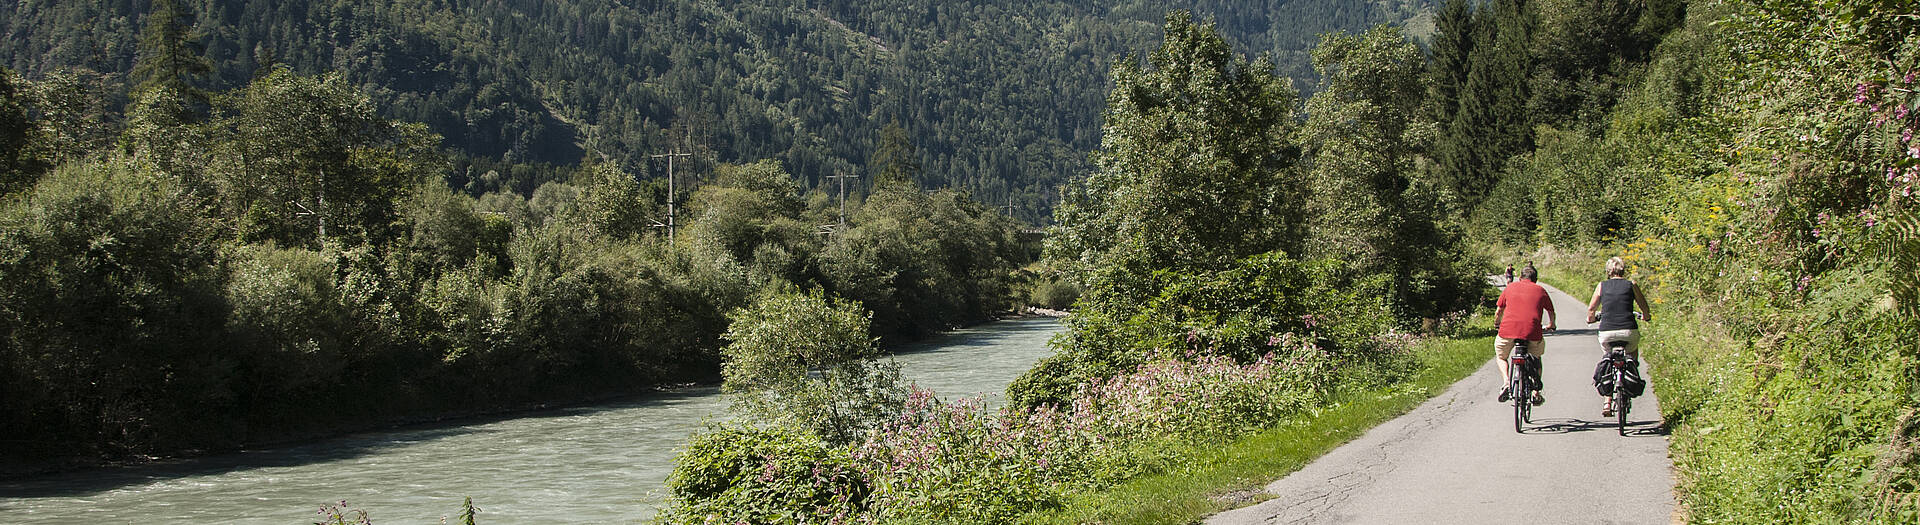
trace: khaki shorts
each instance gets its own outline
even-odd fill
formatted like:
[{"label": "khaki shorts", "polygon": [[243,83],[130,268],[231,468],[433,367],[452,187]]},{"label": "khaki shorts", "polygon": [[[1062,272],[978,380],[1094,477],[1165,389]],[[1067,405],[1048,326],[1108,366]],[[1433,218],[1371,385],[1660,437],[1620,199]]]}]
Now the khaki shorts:
[{"label": "khaki shorts", "polygon": [[[1496,359],[1503,363],[1509,359],[1511,351],[1515,344],[1516,339],[1512,339],[1496,336],[1494,339],[1494,347]],[[1543,339],[1528,340],[1528,354],[1535,356],[1543,356],[1546,350],[1546,346]]]},{"label": "khaki shorts", "polygon": [[1613,341],[1623,341],[1627,343],[1627,348],[1623,351],[1628,355],[1637,357],[1640,339],[1640,332],[1636,329],[1626,329],[1622,330],[1611,330],[1598,332],[1598,340],[1604,352],[1606,343]]}]

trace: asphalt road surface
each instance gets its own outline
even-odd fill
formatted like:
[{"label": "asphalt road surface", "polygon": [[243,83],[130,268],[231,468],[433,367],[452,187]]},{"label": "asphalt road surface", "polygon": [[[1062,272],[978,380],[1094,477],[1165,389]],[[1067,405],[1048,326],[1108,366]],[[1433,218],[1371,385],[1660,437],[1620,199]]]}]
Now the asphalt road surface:
[{"label": "asphalt road surface", "polygon": [[[1547,334],[1543,362],[1546,404],[1534,407],[1526,433],[1514,432],[1512,404],[1495,402],[1502,381],[1489,346],[1487,365],[1406,415],[1379,426],[1294,473],[1265,487],[1275,498],[1208,518],[1208,524],[1503,524],[1654,524],[1674,522],[1672,465],[1652,386],[1633,403],[1628,436],[1619,435],[1614,417],[1601,417],[1602,399],[1591,385],[1591,374],[1603,352],[1585,318],[1585,303],[1550,287],[1560,331]],[[1643,362],[1642,372],[1652,384],[1659,378]]]}]

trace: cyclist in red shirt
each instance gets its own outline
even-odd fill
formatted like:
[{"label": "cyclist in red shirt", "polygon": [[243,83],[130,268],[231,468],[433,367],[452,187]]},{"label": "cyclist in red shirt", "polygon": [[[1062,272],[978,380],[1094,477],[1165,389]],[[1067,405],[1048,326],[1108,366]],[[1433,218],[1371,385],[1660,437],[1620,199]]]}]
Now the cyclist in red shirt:
[{"label": "cyclist in red shirt", "polygon": [[[1535,358],[1536,364],[1545,352],[1544,331],[1551,331],[1556,329],[1552,300],[1543,288],[1537,284],[1537,272],[1530,264],[1521,270],[1520,279],[1507,286],[1497,301],[1495,315],[1499,328],[1495,343],[1495,354],[1500,363],[1505,363],[1509,358],[1516,339],[1528,340],[1529,353]],[[1503,376],[1502,389],[1497,399],[1502,402],[1509,400],[1511,393],[1507,390],[1512,381],[1506,366],[1498,366]],[[1544,397],[1536,390],[1532,400],[1535,405],[1544,404]],[[1544,317],[1544,330],[1541,323]]]}]

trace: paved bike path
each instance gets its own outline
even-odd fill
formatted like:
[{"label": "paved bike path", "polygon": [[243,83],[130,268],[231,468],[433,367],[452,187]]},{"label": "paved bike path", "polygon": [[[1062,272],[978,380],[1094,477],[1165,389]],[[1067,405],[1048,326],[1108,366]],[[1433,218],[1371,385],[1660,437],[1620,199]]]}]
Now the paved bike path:
[{"label": "paved bike path", "polygon": [[1274,499],[1209,517],[1208,524],[1323,524],[1327,523],[1408,524],[1596,523],[1653,524],[1672,522],[1673,506],[1671,465],[1652,387],[1633,403],[1628,436],[1620,436],[1613,417],[1600,417],[1601,399],[1591,384],[1591,373],[1603,352],[1585,318],[1585,303],[1550,287],[1560,330],[1547,335],[1543,362],[1546,403],[1534,408],[1526,434],[1514,433],[1512,404],[1494,401],[1502,382],[1489,344],[1487,365],[1406,415],[1379,426],[1266,488]]}]

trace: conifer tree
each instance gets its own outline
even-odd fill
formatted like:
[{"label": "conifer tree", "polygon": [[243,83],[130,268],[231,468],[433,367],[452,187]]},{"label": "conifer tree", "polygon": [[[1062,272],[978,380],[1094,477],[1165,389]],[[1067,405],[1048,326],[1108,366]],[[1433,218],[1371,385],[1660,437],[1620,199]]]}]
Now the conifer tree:
[{"label": "conifer tree", "polygon": [[[1436,30],[1431,42],[1431,58],[1428,74],[1428,114],[1441,131],[1450,131],[1459,115],[1470,68],[1470,59],[1474,43],[1475,30],[1472,0],[1447,0],[1437,17]],[[1457,193],[1462,189],[1458,183],[1467,169],[1461,149],[1469,146],[1470,137],[1453,133],[1439,133],[1431,147],[1431,155],[1437,162],[1439,180],[1448,182]]]},{"label": "conifer tree", "polygon": [[1528,104],[1531,97],[1530,78],[1534,63],[1531,47],[1534,24],[1534,14],[1528,0],[1500,0],[1494,5],[1497,28],[1490,57],[1494,82],[1490,87],[1497,110],[1495,113],[1494,173],[1498,173],[1510,156],[1533,149],[1533,144]]},{"label": "conifer tree", "polygon": [[1475,207],[1497,184],[1509,158],[1533,148],[1527,104],[1529,99],[1528,76],[1531,69],[1530,41],[1531,15],[1525,0],[1500,0],[1489,10],[1480,10],[1475,17],[1474,43],[1469,59],[1469,70],[1455,119],[1446,129],[1446,134],[1467,143],[1442,151],[1441,163],[1453,175],[1452,184],[1468,208]]},{"label": "conifer tree", "polygon": [[193,15],[176,0],[155,0],[145,21],[140,41],[139,57],[131,76],[137,80],[136,91],[143,92],[162,87],[172,89],[196,108],[206,107],[208,101],[208,94],[195,85],[201,78],[211,72],[210,62],[203,56],[204,48],[197,35],[192,32],[194,21]]},{"label": "conifer tree", "polygon": [[25,109],[23,102],[26,91],[18,88],[13,72],[0,66],[0,194],[5,194],[24,185],[26,177],[23,154],[34,123]]},{"label": "conifer tree", "polygon": [[917,157],[917,153],[906,130],[897,122],[891,122],[881,130],[880,142],[873,155],[870,168],[875,177],[875,184],[915,184],[921,170]]},{"label": "conifer tree", "polygon": [[1436,18],[1436,30],[1431,43],[1431,64],[1428,71],[1429,110],[1434,121],[1444,124],[1451,122],[1458,111],[1460,100],[1460,90],[1464,87],[1469,69],[1469,58],[1473,47],[1474,17],[1470,0],[1447,0]]}]

